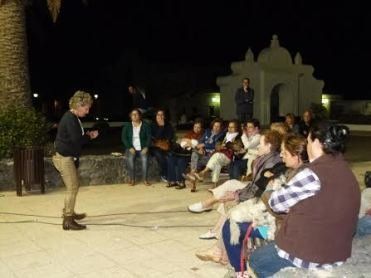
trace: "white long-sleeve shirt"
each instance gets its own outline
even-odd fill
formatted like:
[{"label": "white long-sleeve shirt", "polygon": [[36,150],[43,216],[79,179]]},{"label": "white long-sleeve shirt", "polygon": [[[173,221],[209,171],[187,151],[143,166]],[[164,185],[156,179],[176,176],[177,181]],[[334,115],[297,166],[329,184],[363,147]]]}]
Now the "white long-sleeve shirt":
[{"label": "white long-sleeve shirt", "polygon": [[243,158],[244,159],[255,159],[258,153],[258,148],[260,141],[260,136],[262,136],[258,133],[255,134],[249,137],[244,133],[243,134],[241,137],[242,142],[244,146],[244,149],[248,151],[246,153]]}]

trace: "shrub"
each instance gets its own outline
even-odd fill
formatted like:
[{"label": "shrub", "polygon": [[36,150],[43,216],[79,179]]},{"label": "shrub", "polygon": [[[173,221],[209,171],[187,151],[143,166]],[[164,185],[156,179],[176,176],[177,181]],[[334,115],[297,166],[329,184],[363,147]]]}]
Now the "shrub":
[{"label": "shrub", "polygon": [[33,146],[44,146],[47,140],[50,127],[46,120],[41,113],[38,112],[33,108],[14,105],[10,105],[0,109],[0,159],[12,157],[14,148],[21,148]]},{"label": "shrub", "polygon": [[311,103],[310,108],[310,109],[314,115],[315,119],[318,120],[324,120],[329,119],[329,115],[328,111],[325,106],[321,105],[323,104]]}]

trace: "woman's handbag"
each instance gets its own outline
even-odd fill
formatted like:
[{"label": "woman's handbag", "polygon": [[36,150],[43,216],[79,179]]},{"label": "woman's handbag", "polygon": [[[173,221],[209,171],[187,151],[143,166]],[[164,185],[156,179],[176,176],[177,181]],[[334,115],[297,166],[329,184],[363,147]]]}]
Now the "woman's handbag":
[{"label": "woman's handbag", "polygon": [[170,142],[166,139],[158,139],[154,141],[153,146],[158,148],[164,151],[169,151],[170,149]]}]

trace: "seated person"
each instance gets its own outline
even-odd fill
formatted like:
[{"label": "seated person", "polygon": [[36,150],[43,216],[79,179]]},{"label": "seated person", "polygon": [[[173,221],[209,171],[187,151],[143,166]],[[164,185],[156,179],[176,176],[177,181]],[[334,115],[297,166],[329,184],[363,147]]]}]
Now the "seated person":
[{"label": "seated person", "polygon": [[312,124],[313,119],[313,115],[312,111],[308,109],[309,110],[305,110],[302,116],[302,120],[300,121],[298,125],[299,127],[299,133],[304,136],[307,137]]},{"label": "seated person", "polygon": [[182,138],[178,142],[173,144],[169,153],[168,159],[167,161],[168,165],[167,172],[168,183],[167,187],[174,187],[177,189],[183,189],[186,187],[185,184],[184,177],[186,170],[188,164],[191,158],[192,149],[194,149],[198,143],[198,141],[201,137],[203,133],[202,125],[202,121],[196,121],[193,125],[193,129],[189,132]]},{"label": "seated person", "polygon": [[287,113],[285,117],[285,121],[284,123],[287,127],[288,128],[288,132],[292,133],[299,134],[299,126],[295,121],[295,115],[292,113]]},{"label": "seated person", "polygon": [[240,126],[237,120],[231,120],[228,125],[228,130],[222,143],[216,145],[215,150],[204,169],[198,173],[194,172],[194,173],[187,176],[193,183],[192,188],[195,192],[196,188],[196,180],[202,181],[205,174],[210,171],[212,172],[212,182],[214,183],[214,187],[216,187],[219,180],[220,173],[223,167],[227,166],[232,160],[235,154],[243,150],[242,142],[240,138]]},{"label": "seated person", "polygon": [[299,172],[289,181],[288,186],[272,193],[269,199],[269,205],[274,212],[286,214],[281,227],[275,237],[275,241],[254,251],[250,257],[249,265],[258,277],[266,277],[273,276],[283,268],[288,267],[296,267],[308,269],[325,269],[341,265],[351,256],[352,238],[356,228],[360,203],[360,192],[358,184],[352,172],[343,157],[344,143],[349,131],[345,126],[340,126],[326,122],[320,122],[311,127],[307,140],[307,149],[310,162],[305,169]]},{"label": "seated person", "polygon": [[255,193],[260,187],[255,183],[261,176],[264,169],[271,168],[279,162],[281,162],[281,159],[279,155],[279,149],[281,144],[282,136],[277,131],[267,130],[261,135],[258,150],[258,158],[255,160],[253,172],[253,177],[252,181],[247,183],[236,180],[231,180],[227,181],[218,187],[210,190],[213,196],[203,201],[192,204],[188,208],[189,212],[200,213],[206,211],[211,210],[214,204],[221,202],[237,200],[238,201],[244,201],[254,197]]},{"label": "seated person", "polygon": [[[266,226],[256,227],[257,223],[251,221],[238,223],[240,234],[237,244],[231,244],[231,235],[234,231],[230,229],[230,222],[228,219],[222,227],[223,235],[223,241],[229,261],[233,267],[237,277],[243,277],[243,269],[241,269],[241,251],[247,243],[244,241],[246,233],[251,225],[253,228],[250,235],[251,238],[258,237],[256,238],[267,239],[270,230],[278,232],[282,217],[279,215],[272,212],[271,210],[267,209],[267,213],[271,213],[277,220]],[[284,138],[281,147],[281,156],[283,161],[288,169],[285,174],[286,178],[283,179],[279,178],[269,183],[277,183],[277,180],[282,183],[278,185],[273,185],[278,189],[282,187],[287,182],[299,171],[303,169],[308,159],[306,148],[306,139],[302,136],[291,134]],[[255,204],[259,206],[261,201],[265,203],[265,199],[263,198]],[[248,209],[254,209],[251,205]],[[269,206],[266,202],[266,206],[269,208]],[[244,201],[241,205],[245,205]],[[267,217],[262,218],[266,219]]]},{"label": "seated person", "polygon": [[371,183],[366,183],[366,188],[362,191],[361,198],[361,203],[357,228],[356,236],[362,236],[371,234]]},{"label": "seated person", "polygon": [[[257,159],[253,166],[254,167],[253,174],[254,172],[253,180],[247,184],[234,179],[226,182],[218,188],[213,190],[214,192],[220,188],[224,187],[224,193],[220,192],[219,193],[222,197],[215,198],[215,196],[205,201],[205,205],[212,204],[218,201],[222,203],[217,210],[221,215],[213,229],[200,236],[200,239],[208,239],[215,238],[219,239],[217,243],[210,248],[197,252],[196,255],[200,260],[210,260],[224,264],[228,261],[222,240],[220,238],[221,229],[226,221],[228,213],[225,212],[224,205],[226,202],[235,201],[233,204],[229,203],[230,206],[234,206],[238,203],[242,203],[255,197],[259,197],[271,180],[277,178],[287,170],[282,163],[278,151],[281,144],[281,136],[278,132],[269,130],[263,133],[260,140],[259,151],[260,156]],[[201,212],[206,210],[198,209],[204,205],[201,203],[197,203],[187,208],[192,212]],[[211,210],[211,205],[209,205],[208,210]],[[244,193],[239,195],[239,192]]]},{"label": "seated person", "polygon": [[206,129],[198,144],[195,149],[192,153],[191,160],[191,174],[195,173],[200,166],[205,166],[212,155],[215,151],[216,144],[223,140],[225,135],[223,131],[222,126],[223,122],[219,119],[215,119],[211,124],[211,129]]},{"label": "seated person", "polygon": [[156,159],[160,168],[160,176],[162,181],[167,182],[167,162],[168,154],[170,147],[171,143],[174,138],[174,131],[172,127],[166,120],[165,111],[159,108],[156,113],[156,117],[154,122],[151,126],[151,134],[152,144],[150,149],[151,153]]},{"label": "seated person", "polygon": [[230,175],[230,179],[240,179],[244,175],[249,176],[251,173],[251,166],[253,161],[257,156],[257,148],[259,144],[260,140],[260,125],[259,121],[255,119],[250,119],[252,120],[247,121],[244,131],[241,137],[242,142],[244,146],[245,153],[241,159],[236,159],[231,162],[230,167],[229,173]]},{"label": "seated person", "polygon": [[122,131],[122,142],[126,151],[125,150],[125,155],[127,159],[128,163],[129,180],[129,184],[133,186],[135,185],[135,160],[137,157],[141,157],[142,167],[142,173],[143,183],[146,185],[150,185],[147,179],[148,159],[148,149],[150,145],[151,141],[151,134],[150,127],[148,124],[141,120],[141,112],[137,109],[133,109],[130,114],[131,122],[124,124]]}]

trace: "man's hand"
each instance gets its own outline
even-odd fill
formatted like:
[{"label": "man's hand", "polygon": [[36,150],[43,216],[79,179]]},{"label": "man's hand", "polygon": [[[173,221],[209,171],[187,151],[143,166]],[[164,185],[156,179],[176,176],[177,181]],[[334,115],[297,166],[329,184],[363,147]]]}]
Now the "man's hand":
[{"label": "man's hand", "polygon": [[235,192],[233,191],[227,191],[222,198],[219,199],[220,202],[226,202],[235,200]]},{"label": "man's hand", "polygon": [[134,148],[130,148],[129,151],[132,155],[135,155],[135,149]]},{"label": "man's hand", "polygon": [[146,153],[147,155],[148,149],[147,147],[146,147],[142,149],[141,154],[145,155]]},{"label": "man's hand", "polygon": [[371,217],[371,209],[370,207],[367,211],[366,209],[365,215],[370,215]]}]

